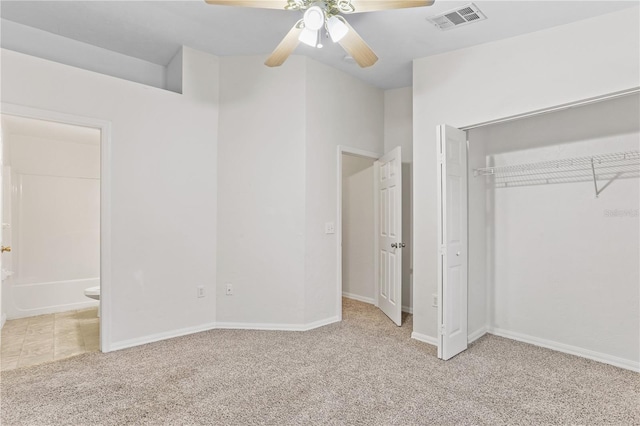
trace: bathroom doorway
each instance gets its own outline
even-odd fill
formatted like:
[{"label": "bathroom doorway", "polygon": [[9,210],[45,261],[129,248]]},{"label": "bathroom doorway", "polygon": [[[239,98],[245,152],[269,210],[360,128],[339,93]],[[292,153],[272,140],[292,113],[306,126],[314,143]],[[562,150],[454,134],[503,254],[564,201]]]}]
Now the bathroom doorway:
[{"label": "bathroom doorway", "polygon": [[100,350],[100,320],[99,313],[101,262],[101,129],[4,113],[1,117],[2,144],[2,282],[0,302],[2,319],[1,368],[5,370],[54,361],[89,352]]}]

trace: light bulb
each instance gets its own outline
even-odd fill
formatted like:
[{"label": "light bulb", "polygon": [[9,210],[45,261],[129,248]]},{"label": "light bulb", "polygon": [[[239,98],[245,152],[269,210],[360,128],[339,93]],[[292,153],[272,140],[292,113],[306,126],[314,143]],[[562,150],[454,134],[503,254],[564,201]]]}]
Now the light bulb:
[{"label": "light bulb", "polygon": [[316,31],[321,29],[325,22],[325,18],[323,10],[318,6],[313,6],[308,8],[304,14],[303,20],[304,22],[305,28]]},{"label": "light bulb", "polygon": [[341,19],[336,16],[332,16],[334,17],[329,18],[327,22],[327,28],[333,42],[338,42],[348,33],[349,29]]},{"label": "light bulb", "polygon": [[312,47],[316,47],[317,42],[318,38],[318,32],[317,30],[313,30],[306,28],[304,28],[301,32],[299,36],[299,41],[303,43]]}]

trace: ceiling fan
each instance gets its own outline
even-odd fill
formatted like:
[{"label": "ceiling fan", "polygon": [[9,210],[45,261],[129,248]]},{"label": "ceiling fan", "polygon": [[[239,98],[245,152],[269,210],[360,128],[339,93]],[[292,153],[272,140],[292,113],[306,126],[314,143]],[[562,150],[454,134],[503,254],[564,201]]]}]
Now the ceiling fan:
[{"label": "ceiling fan", "polygon": [[348,54],[363,68],[371,66],[378,60],[377,56],[341,14],[404,8],[431,6],[435,0],[205,0],[207,4],[261,8],[303,11],[305,15],[291,29],[265,62],[267,66],[272,67],[281,66],[301,42],[313,47],[322,48],[322,31],[334,42],[339,43]]}]

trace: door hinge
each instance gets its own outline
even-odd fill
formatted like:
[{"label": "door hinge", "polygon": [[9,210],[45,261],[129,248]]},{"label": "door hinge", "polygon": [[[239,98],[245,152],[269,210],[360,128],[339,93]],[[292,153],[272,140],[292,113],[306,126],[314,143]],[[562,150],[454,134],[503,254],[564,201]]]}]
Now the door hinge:
[{"label": "door hinge", "polygon": [[442,324],[440,328],[440,333],[441,335],[445,335],[445,332],[446,328],[444,324]]},{"label": "door hinge", "polygon": [[446,249],[447,249],[446,245],[441,245],[439,249],[439,254],[441,255],[445,255],[446,253]]}]

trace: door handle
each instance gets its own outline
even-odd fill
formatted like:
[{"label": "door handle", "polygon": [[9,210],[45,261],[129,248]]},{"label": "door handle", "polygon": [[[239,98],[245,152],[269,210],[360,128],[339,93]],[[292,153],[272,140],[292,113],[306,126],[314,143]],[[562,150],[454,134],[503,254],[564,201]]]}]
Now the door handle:
[{"label": "door handle", "polygon": [[10,246],[4,247],[6,246],[1,246],[0,249],[0,253],[9,252],[11,252],[11,248]]},{"label": "door handle", "polygon": [[456,256],[461,256],[459,255],[461,254],[459,250],[456,254]]},{"label": "door handle", "polygon": [[402,248],[406,247],[406,244],[404,243],[391,243],[391,247],[394,248]]}]

